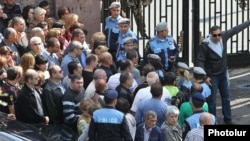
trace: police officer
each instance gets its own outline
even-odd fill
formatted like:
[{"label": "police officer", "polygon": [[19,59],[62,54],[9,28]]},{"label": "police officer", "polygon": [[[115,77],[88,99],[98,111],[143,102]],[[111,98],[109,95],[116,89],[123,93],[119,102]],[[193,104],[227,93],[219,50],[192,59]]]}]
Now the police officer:
[{"label": "police officer", "polygon": [[174,63],[176,62],[176,59],[178,56],[179,55],[178,46],[175,41],[173,37],[169,35],[169,30],[167,24],[167,22],[162,22],[158,24],[155,29],[157,31],[157,35],[152,38],[147,44],[145,50],[144,59],[147,63],[147,54],[151,53],[159,55],[166,71],[175,71]]},{"label": "police officer", "polygon": [[115,109],[115,104],[116,106],[118,94],[116,90],[111,89],[107,89],[103,94],[104,96],[104,100],[106,105],[101,109],[94,111],[89,127],[88,136],[89,134],[89,140],[92,141],[98,141],[102,140],[105,141],[109,140],[122,141],[131,141],[133,140],[131,134],[130,134],[125,115],[119,111]]},{"label": "police officer", "polygon": [[124,50],[124,45],[123,40],[127,37],[131,37],[133,40],[134,44],[138,44],[138,40],[137,36],[130,28],[130,20],[127,18],[123,18],[118,21],[119,31],[118,39],[116,43],[116,48],[115,52],[116,54],[120,52],[120,50]]},{"label": "police officer", "polygon": [[111,50],[116,47],[116,42],[118,38],[119,30],[118,23],[117,25],[118,21],[123,17],[120,16],[121,6],[120,2],[112,2],[110,6],[109,7],[109,8],[111,15],[107,17],[106,16],[105,23],[105,28],[104,33],[106,37],[107,45],[107,47],[111,49]]},{"label": "police officer", "polygon": [[123,39],[123,48],[120,48],[116,55],[116,64],[118,68],[120,63],[120,62],[125,59],[126,59],[126,55],[128,51],[134,48],[134,39],[131,37],[127,37]]}]

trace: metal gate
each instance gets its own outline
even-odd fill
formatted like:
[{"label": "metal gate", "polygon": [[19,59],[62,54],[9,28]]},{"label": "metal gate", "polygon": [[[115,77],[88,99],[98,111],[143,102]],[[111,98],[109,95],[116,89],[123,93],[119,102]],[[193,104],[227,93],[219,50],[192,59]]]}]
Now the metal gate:
[{"label": "metal gate", "polygon": [[[170,34],[176,39],[180,48],[180,57],[179,59],[191,65],[197,53],[197,49],[203,38],[209,34],[210,27],[214,25],[219,25],[224,30],[228,29],[245,21],[250,19],[248,0],[178,0],[120,0],[122,5],[122,16],[127,17],[131,19],[131,29],[136,32],[140,41],[139,44],[140,51],[143,55],[143,48],[151,37],[155,36],[155,31],[154,29],[157,24],[162,21],[167,21],[170,30]],[[228,44],[228,65],[233,66],[246,65],[250,63],[250,51],[249,53],[250,32],[249,27],[238,34],[229,39]],[[102,21],[104,29],[105,24],[104,21],[105,17],[109,16],[108,6],[114,1],[120,1],[118,0],[103,0],[102,4],[103,10]]]}]

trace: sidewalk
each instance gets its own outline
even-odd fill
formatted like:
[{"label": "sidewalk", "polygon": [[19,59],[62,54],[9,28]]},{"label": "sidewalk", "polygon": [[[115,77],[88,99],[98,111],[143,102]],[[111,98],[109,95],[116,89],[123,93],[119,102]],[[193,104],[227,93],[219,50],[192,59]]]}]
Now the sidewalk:
[{"label": "sidewalk", "polygon": [[[233,123],[238,124],[246,124],[250,125],[250,65],[249,67],[241,68],[235,68],[229,69],[230,77],[230,89],[231,101],[231,105],[232,113]],[[217,120],[218,124],[224,124],[223,119],[221,103],[221,99],[219,93],[217,96]]]}]

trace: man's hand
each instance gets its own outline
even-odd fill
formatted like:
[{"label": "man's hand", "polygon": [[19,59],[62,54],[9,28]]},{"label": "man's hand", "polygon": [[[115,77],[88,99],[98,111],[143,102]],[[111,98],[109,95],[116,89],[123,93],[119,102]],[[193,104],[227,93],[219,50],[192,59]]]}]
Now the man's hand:
[{"label": "man's hand", "polygon": [[170,56],[169,61],[170,62],[172,63],[176,61],[176,57],[174,56]]},{"label": "man's hand", "polygon": [[49,117],[47,116],[45,116],[45,124],[48,125],[49,123]]},{"label": "man's hand", "polygon": [[211,78],[209,77],[208,76],[205,80],[206,83],[210,86],[212,86],[211,82]]},{"label": "man's hand", "polygon": [[7,114],[7,117],[10,119],[15,120],[16,118],[15,114]]}]

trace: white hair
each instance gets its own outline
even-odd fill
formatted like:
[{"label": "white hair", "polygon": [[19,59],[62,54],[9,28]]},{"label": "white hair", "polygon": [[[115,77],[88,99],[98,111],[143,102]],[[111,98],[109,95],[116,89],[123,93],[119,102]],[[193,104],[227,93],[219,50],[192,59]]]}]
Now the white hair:
[{"label": "white hair", "polygon": [[159,77],[157,73],[153,71],[154,72],[149,72],[147,75],[146,80],[149,86],[150,86],[155,83],[158,82],[159,82]]},{"label": "white hair", "polygon": [[42,43],[42,41],[40,37],[34,36],[35,37],[31,37],[30,41],[30,45],[31,44],[38,42]]},{"label": "white hair", "polygon": [[167,108],[165,116],[167,117],[168,116],[172,114],[177,115],[179,115],[180,111],[179,110],[176,106],[172,105],[169,105]]}]

